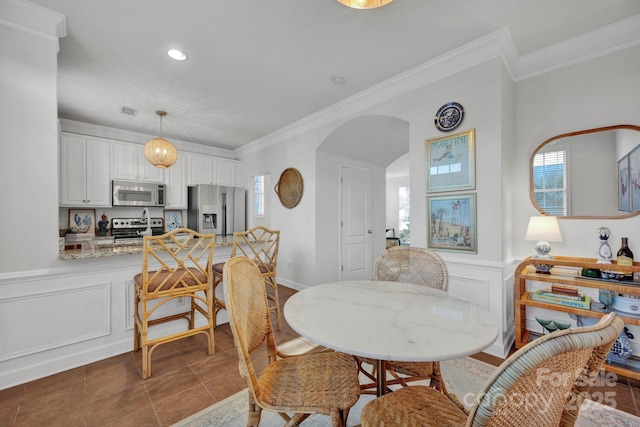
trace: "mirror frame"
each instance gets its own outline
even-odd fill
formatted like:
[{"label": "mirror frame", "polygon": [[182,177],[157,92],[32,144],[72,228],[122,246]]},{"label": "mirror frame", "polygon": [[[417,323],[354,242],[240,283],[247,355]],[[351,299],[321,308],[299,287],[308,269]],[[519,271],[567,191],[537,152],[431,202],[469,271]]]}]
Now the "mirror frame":
[{"label": "mirror frame", "polygon": [[[533,162],[536,154],[548,144],[556,140],[568,137],[576,136],[593,133],[624,129],[633,130],[640,132],[640,126],[624,124],[611,126],[602,127],[585,130],[566,133],[558,135],[548,139],[542,143],[534,150],[529,159],[530,173],[529,181],[530,193],[530,199],[534,207],[542,214],[547,214],[544,210],[539,207],[535,200],[533,184]],[[558,216],[557,219],[624,219],[640,215],[640,211],[639,211],[622,214],[617,216],[589,216],[585,215],[569,216]]]}]

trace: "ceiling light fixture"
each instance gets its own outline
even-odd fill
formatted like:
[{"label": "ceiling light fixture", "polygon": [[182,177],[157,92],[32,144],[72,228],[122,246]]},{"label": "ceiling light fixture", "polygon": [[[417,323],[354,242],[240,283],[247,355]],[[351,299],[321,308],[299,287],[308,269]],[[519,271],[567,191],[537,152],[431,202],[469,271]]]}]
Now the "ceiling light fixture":
[{"label": "ceiling light fixture", "polygon": [[336,0],[340,3],[348,7],[356,9],[371,9],[380,7],[392,2],[394,0]]},{"label": "ceiling light fixture", "polygon": [[155,112],[160,118],[160,136],[149,141],[144,146],[144,157],[153,165],[158,168],[164,169],[169,167],[175,163],[178,155],[177,150],[170,142],[162,137],[162,118],[168,114],[164,111],[159,110]]},{"label": "ceiling light fixture", "polygon": [[342,77],[338,75],[333,75],[332,77],[331,75],[331,79],[334,85],[342,85],[345,83],[345,79]]},{"label": "ceiling light fixture", "polygon": [[176,60],[181,61],[186,60],[186,54],[181,51],[177,49],[171,49],[167,51],[167,54],[172,58]]}]

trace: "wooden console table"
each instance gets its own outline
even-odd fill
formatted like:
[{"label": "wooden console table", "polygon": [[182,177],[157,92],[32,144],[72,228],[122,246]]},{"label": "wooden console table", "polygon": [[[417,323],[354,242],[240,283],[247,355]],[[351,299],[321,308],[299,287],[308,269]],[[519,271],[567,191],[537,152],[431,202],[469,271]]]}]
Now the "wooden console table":
[{"label": "wooden console table", "polygon": [[[612,265],[597,264],[596,259],[558,256],[553,260],[545,260],[545,264],[550,264],[554,266],[549,274],[536,273],[533,264],[541,262],[530,257],[521,262],[515,271],[514,282],[515,314],[515,344],[518,349],[531,340],[533,333],[526,328],[526,307],[537,307],[550,310],[592,317],[601,317],[606,313],[602,311],[590,310],[531,300],[531,292],[527,290],[527,281],[533,281],[551,283],[567,284],[578,287],[614,290],[617,294],[640,295],[640,283],[581,277],[582,268],[602,269],[626,272],[640,272],[640,263],[634,262],[633,266],[618,266],[614,260]],[[640,379],[640,358],[632,356],[627,365],[615,364],[605,364],[604,369],[611,372],[635,379]],[[618,312],[618,316],[627,324],[640,326],[640,316]],[[597,303],[597,298],[591,303]]]}]

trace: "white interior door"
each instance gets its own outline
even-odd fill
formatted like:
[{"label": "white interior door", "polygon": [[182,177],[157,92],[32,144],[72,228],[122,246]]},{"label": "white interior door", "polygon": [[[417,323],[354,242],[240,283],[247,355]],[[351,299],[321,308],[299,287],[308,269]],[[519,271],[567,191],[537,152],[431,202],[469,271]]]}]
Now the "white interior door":
[{"label": "white interior door", "polygon": [[341,263],[340,280],[370,280],[372,276],[372,225],[371,178],[369,170],[342,166],[341,171],[340,199],[341,203],[340,213],[341,217],[340,221],[341,229],[340,247],[341,253],[340,259]]}]

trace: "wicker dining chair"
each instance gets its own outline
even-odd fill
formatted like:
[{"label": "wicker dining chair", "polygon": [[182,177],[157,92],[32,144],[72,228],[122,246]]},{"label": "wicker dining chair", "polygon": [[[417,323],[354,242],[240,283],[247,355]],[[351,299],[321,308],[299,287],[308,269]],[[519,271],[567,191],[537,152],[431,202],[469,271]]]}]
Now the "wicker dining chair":
[{"label": "wicker dining chair", "polygon": [[[180,228],[159,236],[145,236],[143,240],[143,259],[142,272],[134,277],[134,352],[142,348],[142,379],[151,377],[151,354],[157,346],[201,333],[206,335],[208,340],[208,355],[214,354],[214,320],[212,281],[212,264],[215,241],[215,234],[201,234],[187,228]],[[157,324],[179,320],[184,319],[188,321],[187,329],[164,336],[149,338],[149,328]],[[187,308],[177,313],[163,314],[168,302],[175,301],[180,298],[188,300]],[[202,314],[207,324],[195,325],[196,313]],[[149,270],[152,263],[154,270]]]},{"label": "wicker dining chair", "polygon": [[[241,375],[247,379],[249,404],[248,427],[259,427],[262,409],[278,412],[281,417],[287,421],[287,426],[297,425],[312,414],[330,415],[333,427],[345,426],[350,409],[358,400],[360,393],[357,367],[352,357],[341,352],[323,352],[280,358],[276,347],[263,278],[256,264],[246,257],[233,257],[225,263],[223,285],[229,320],[239,358],[239,368]],[[268,363],[259,375],[258,370],[264,366],[264,362]]]},{"label": "wicker dining chair", "polygon": [[[446,291],[448,287],[448,270],[442,258],[436,253],[425,248],[405,246],[393,246],[384,251],[377,259],[374,266],[374,280],[410,283]],[[446,393],[446,388],[442,379],[438,362],[414,362],[386,361],[386,369],[393,378],[386,381],[387,386],[399,384],[406,387],[409,382],[430,379],[432,387]],[[376,361],[370,358],[356,357],[360,371],[372,381],[361,385],[364,394],[374,394],[376,387]],[[363,363],[371,365],[370,371],[365,367]]]},{"label": "wicker dining chair", "polygon": [[480,391],[474,394],[475,403],[470,412],[460,408],[459,402],[423,386],[413,386],[385,395],[366,404],[361,415],[361,427],[430,426],[444,427],[451,426],[526,426],[530,427],[571,426],[575,424],[579,409],[596,379],[610,349],[625,325],[613,312],[601,319],[596,325],[556,331],[531,342],[504,361]]},{"label": "wicker dining chair", "polygon": [[[267,296],[270,303],[269,307],[270,313],[275,314],[276,326],[277,330],[281,331],[281,318],[276,275],[280,232],[279,230],[272,230],[262,226],[255,226],[248,230],[233,233],[233,244],[230,257],[243,256],[250,258],[256,263],[264,279],[265,285],[269,286],[270,290]],[[224,263],[217,263],[213,265],[214,275],[214,288],[223,280],[223,273]],[[217,309],[226,308],[224,302],[216,299],[216,305]]]}]

